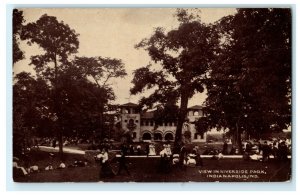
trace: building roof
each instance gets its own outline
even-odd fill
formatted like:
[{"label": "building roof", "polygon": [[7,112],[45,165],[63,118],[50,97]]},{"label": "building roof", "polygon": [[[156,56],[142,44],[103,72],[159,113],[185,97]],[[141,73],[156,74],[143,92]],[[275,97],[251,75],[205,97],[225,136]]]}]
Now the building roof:
[{"label": "building roof", "polygon": [[203,107],[199,105],[194,105],[196,106],[189,107],[188,110],[202,110],[203,108]]},{"label": "building roof", "polygon": [[129,102],[130,103],[123,104],[119,106],[121,107],[136,107],[139,105],[134,103]]}]

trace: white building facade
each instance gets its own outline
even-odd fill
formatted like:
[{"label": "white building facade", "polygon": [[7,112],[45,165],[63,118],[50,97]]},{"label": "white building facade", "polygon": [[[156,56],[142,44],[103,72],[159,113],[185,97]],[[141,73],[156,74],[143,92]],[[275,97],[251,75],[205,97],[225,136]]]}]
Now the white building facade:
[{"label": "white building facade", "polygon": [[[120,106],[121,110],[120,120],[122,127],[125,131],[130,131],[132,136],[133,141],[137,142],[140,141],[174,141],[177,124],[177,121],[168,121],[159,123],[161,124],[156,124],[153,118],[154,114],[154,111],[146,112],[141,112],[137,109],[139,105],[132,103],[128,103]],[[202,134],[203,135],[198,134],[193,123],[200,118],[204,114],[201,106],[194,106],[189,108],[187,114],[186,121],[183,125],[182,131],[184,136],[186,131],[189,131],[190,137],[191,142],[206,142],[206,133]]]}]

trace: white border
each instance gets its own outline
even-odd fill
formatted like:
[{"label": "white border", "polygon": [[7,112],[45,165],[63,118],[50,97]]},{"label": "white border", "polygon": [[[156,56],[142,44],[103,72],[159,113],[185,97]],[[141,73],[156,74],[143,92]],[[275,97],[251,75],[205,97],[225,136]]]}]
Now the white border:
[{"label": "white border", "polygon": [[[285,183],[255,183],[253,184],[249,183],[243,184],[229,183],[203,183],[195,188],[195,184],[191,184],[187,183],[183,184],[171,184],[167,183],[151,184],[135,184],[131,183],[121,184],[87,184],[81,183],[72,184],[68,183],[52,184],[32,184],[24,186],[18,186],[22,188],[4,188],[8,187],[6,181],[7,180],[6,173],[7,168],[5,164],[9,161],[1,160],[0,165],[2,175],[1,180],[3,191],[8,190],[73,190],[78,191],[85,190],[89,191],[90,190],[174,190],[178,191],[183,190],[213,190],[217,191],[222,190],[257,190],[261,191],[270,190],[283,190],[288,191],[289,189],[285,187]],[[278,1],[266,0],[262,1],[258,0],[247,1],[240,1],[236,0],[232,1],[216,1],[218,0],[202,1],[190,0],[180,1],[174,0],[169,2],[160,0],[142,1],[148,7],[158,7],[179,6],[180,4],[188,7],[197,5],[207,7],[268,7],[268,5],[282,4],[285,6],[291,4],[295,4],[293,12],[294,25],[298,27],[292,32],[295,34],[299,27],[299,14],[295,14],[300,12],[298,2],[295,0],[282,0]],[[5,50],[10,49],[5,44],[1,44],[1,53],[0,57],[1,63],[0,68],[1,66],[0,76],[1,80],[0,85],[0,90],[6,94],[1,96],[1,102],[0,106],[2,109],[0,120],[1,128],[1,153],[4,160],[8,155],[6,149],[12,141],[7,140],[6,128],[10,126],[11,120],[6,114],[10,114],[11,105],[5,98],[12,98],[9,94],[11,85],[9,74],[7,73],[11,72],[10,62],[8,54]],[[70,6],[74,7],[89,6],[87,7],[100,6],[107,6],[115,4],[120,7],[141,6],[139,1],[127,0],[125,5],[122,0],[110,0],[99,5],[97,0],[75,0],[71,1],[63,0],[43,0],[28,0],[25,2],[21,0],[4,0],[0,1],[1,9],[0,7],[1,24],[7,24],[8,20],[10,17],[6,11],[9,11],[8,4],[22,4],[22,6],[27,5],[28,7],[33,6],[28,4],[44,4],[52,7],[53,5],[60,7],[66,7]],[[296,113],[299,111],[299,107],[296,102],[296,97],[299,97],[297,93],[296,87],[298,83],[297,72],[299,75],[296,59],[297,54],[295,47],[293,54],[293,59],[294,61],[293,68],[293,134],[294,138],[293,145],[294,152],[296,152],[294,156],[298,159],[299,153],[296,141],[299,140],[299,133],[296,133],[297,129]],[[0,31],[1,35],[0,43],[6,43],[7,39],[8,24]],[[293,178],[298,178],[299,174],[300,171],[293,173]],[[298,40],[294,40],[293,46],[299,45]],[[77,3],[77,5],[71,4],[68,5],[69,2],[73,3]],[[299,164],[294,161],[294,165]],[[299,183],[299,179],[298,179],[297,184]]]}]

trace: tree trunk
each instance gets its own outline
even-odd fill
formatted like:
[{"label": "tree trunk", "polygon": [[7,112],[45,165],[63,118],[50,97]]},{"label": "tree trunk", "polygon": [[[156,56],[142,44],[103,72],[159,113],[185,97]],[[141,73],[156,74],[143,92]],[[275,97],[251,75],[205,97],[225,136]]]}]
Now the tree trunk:
[{"label": "tree trunk", "polygon": [[100,111],[99,116],[99,135],[100,141],[103,141],[104,125],[103,126],[104,122],[104,116],[103,114],[104,110],[104,106],[102,102],[100,102],[99,105],[99,113]]},{"label": "tree trunk", "polygon": [[241,136],[241,132],[239,130],[239,122],[236,122],[236,142],[239,152],[239,154],[242,154],[242,145]]},{"label": "tree trunk", "polygon": [[189,97],[188,99],[187,93],[183,93],[181,96],[181,102],[179,114],[177,127],[176,130],[174,146],[175,150],[179,148],[180,148],[180,144],[182,140],[182,127],[185,120],[186,116],[188,101]]},{"label": "tree trunk", "polygon": [[60,124],[61,117],[59,117],[59,112],[60,114],[59,107],[59,102],[58,95],[59,97],[58,84],[58,68],[57,64],[56,55],[54,55],[55,74],[54,76],[55,78],[55,82],[54,91],[55,89],[54,96],[54,110],[57,117],[58,117],[55,125],[55,131],[57,132],[57,136],[59,144],[59,155],[62,160],[63,157],[63,135],[62,128]]},{"label": "tree trunk", "polygon": [[[59,149],[59,153],[61,160],[63,157],[63,134],[62,127],[59,125],[58,128],[59,136],[58,134]],[[57,123],[59,124],[61,123]]]}]

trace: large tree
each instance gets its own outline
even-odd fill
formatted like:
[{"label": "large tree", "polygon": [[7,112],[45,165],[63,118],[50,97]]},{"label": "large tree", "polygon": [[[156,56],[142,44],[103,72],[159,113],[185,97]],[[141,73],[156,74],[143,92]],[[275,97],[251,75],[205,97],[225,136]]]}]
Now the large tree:
[{"label": "large tree", "polygon": [[222,42],[221,46],[222,50],[217,61],[212,67],[210,74],[210,81],[207,86],[208,96],[206,103],[208,117],[211,125],[218,128],[228,128],[235,139],[241,150],[241,134],[245,132],[250,135],[254,136],[258,136],[264,132],[268,131],[285,129],[291,122],[291,59],[291,14],[290,9],[238,9],[235,15],[222,18],[218,23],[218,28]]},{"label": "large tree", "polygon": [[59,127],[63,129],[63,135],[68,137],[77,136],[87,139],[92,135],[93,130],[99,129],[99,114],[98,101],[103,101],[98,98],[100,94],[107,99],[108,92],[98,89],[97,85],[88,80],[85,76],[76,66],[70,64],[65,66],[60,70],[59,81],[60,81],[57,86],[58,92],[59,106],[61,111],[60,116],[62,120]]},{"label": "large tree", "polygon": [[132,94],[140,93],[147,89],[154,88],[154,92],[148,97],[141,100],[141,104],[151,105],[156,102],[166,103],[167,102],[176,102],[180,99],[180,106],[178,118],[178,123],[175,138],[175,143],[177,146],[181,142],[182,134],[182,128],[186,115],[188,103],[189,99],[197,92],[204,92],[204,81],[207,77],[207,72],[217,53],[218,43],[218,34],[214,33],[214,29],[212,25],[206,24],[201,22],[200,18],[193,16],[183,9],[180,9],[176,11],[179,24],[178,28],[166,32],[161,28],[157,28],[151,37],[143,40],[137,45],[137,48],[143,48],[146,50],[153,61],[161,66],[161,70],[154,70],[150,65],[138,69],[134,71],[134,78],[131,82],[135,85],[131,90]]},{"label": "large tree", "polygon": [[14,9],[13,12],[13,64],[14,64],[19,61],[23,59],[24,57],[24,52],[20,49],[19,45],[20,35],[22,30],[23,24],[25,21],[23,15],[23,11],[17,10],[19,9]]},{"label": "large tree", "polygon": [[49,94],[50,92],[49,87],[45,81],[41,79],[35,79],[30,73],[22,72],[15,76],[15,83],[13,87],[13,149],[14,155],[19,156],[26,148],[31,146],[31,138],[35,135],[41,130],[40,127],[41,123],[45,122],[43,118],[45,112],[40,112],[49,106]]},{"label": "large tree", "polygon": [[[57,86],[59,93],[57,94],[60,101],[58,103],[61,111],[59,115],[61,119],[59,128],[63,129],[63,136],[72,137],[76,136],[85,139],[95,138],[95,131],[101,128],[99,121],[99,101],[106,102],[114,98],[114,95],[112,91],[100,88],[93,82],[87,79],[85,72],[82,72],[82,68],[71,63],[63,66],[59,70],[59,82]],[[30,141],[34,136],[43,137],[51,137],[56,134],[53,130],[56,124],[56,122],[52,120],[54,116],[53,109],[54,101],[50,98],[53,90],[42,77],[35,78],[28,73],[24,72],[16,75],[14,87],[14,100],[13,104],[14,108],[14,155],[19,155],[25,147],[30,147]],[[103,128],[100,132],[104,135],[109,133],[109,131],[105,132]]]},{"label": "large tree", "polygon": [[[58,86],[59,69],[61,65],[68,63],[68,57],[72,54],[76,53],[79,45],[78,36],[73,29],[63,22],[59,22],[55,16],[49,16],[45,14],[39,18],[36,22],[32,22],[23,27],[21,39],[27,40],[29,45],[33,44],[37,44],[43,49],[43,53],[35,56],[31,56],[31,64],[34,65],[38,75],[43,77],[48,80],[53,88],[53,100],[54,104],[53,108],[53,112],[56,116],[58,127],[61,120],[61,112],[59,104],[60,100],[58,99],[59,95]],[[59,142],[59,149],[61,156],[63,151],[62,144],[62,129],[58,128],[57,133],[58,138]]]},{"label": "large tree", "polygon": [[115,95],[112,86],[111,81],[116,78],[124,78],[127,74],[125,70],[124,63],[119,59],[113,58],[103,57],[97,56],[99,57],[76,57],[73,63],[74,68],[79,69],[83,77],[88,79],[95,84],[96,88],[95,92],[93,95],[98,101],[93,105],[98,109],[99,123],[99,128],[98,133],[101,139],[105,138],[104,137],[105,129],[107,129],[104,124],[105,124],[105,120],[104,113],[110,110],[111,106],[109,105],[110,101],[115,99]]}]

